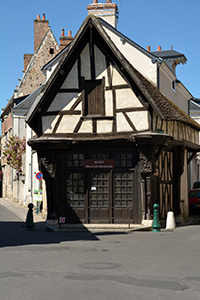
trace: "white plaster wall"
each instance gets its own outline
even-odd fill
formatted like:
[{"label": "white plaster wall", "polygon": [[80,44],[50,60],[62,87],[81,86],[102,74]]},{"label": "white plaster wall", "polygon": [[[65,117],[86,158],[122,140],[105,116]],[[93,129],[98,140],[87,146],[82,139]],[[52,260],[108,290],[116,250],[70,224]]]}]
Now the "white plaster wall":
[{"label": "white plaster wall", "polygon": [[87,44],[83,50],[80,56],[81,60],[81,76],[85,77],[86,80],[90,80],[91,79],[90,62],[89,48],[89,44]]},{"label": "white plaster wall", "polygon": [[46,71],[46,82],[50,77],[51,75],[57,66],[59,62],[60,61],[56,62],[53,66],[52,64],[50,69]]},{"label": "white plaster wall", "polygon": [[177,78],[169,71],[171,70],[166,70],[166,67],[160,67],[160,91],[170,100],[188,114],[188,101],[191,97],[188,93],[184,93],[183,89],[177,85],[175,90],[173,89],[172,88],[172,82]]},{"label": "white plaster wall", "polygon": [[100,120],[98,121],[97,122],[97,133],[103,133],[112,132],[113,121],[104,120]]},{"label": "white plaster wall", "polygon": [[58,93],[52,102],[48,110],[48,112],[53,111],[59,111],[67,109],[69,109],[68,106],[69,108],[68,104],[72,101],[75,102],[75,101],[78,97],[78,93]]},{"label": "white plaster wall", "polygon": [[123,114],[122,113],[118,113],[116,114],[117,126],[117,132],[132,131],[133,131],[133,130],[128,123],[125,118]]},{"label": "white plaster wall", "polygon": [[82,124],[80,130],[79,128],[79,133],[92,133],[93,131],[92,120],[84,120]]},{"label": "white plaster wall", "polygon": [[13,121],[12,134],[15,135],[16,135],[22,139],[22,138],[26,136],[26,131],[25,126],[26,126],[24,113],[20,113],[18,114],[13,114]]},{"label": "white plaster wall", "polygon": [[118,85],[122,85],[127,84],[127,83],[121,75],[116,69],[114,66],[110,65],[111,72],[112,84],[114,86]]},{"label": "white plaster wall", "polygon": [[[32,185],[32,175],[33,177],[32,169],[33,165],[31,155],[32,155],[32,151],[31,147],[27,144],[26,149],[26,161],[25,165],[26,170],[25,184],[25,195],[26,193],[25,200],[26,204],[32,202],[32,189],[31,191]],[[31,128],[27,125],[26,132],[26,140],[28,141],[32,136],[32,132]]]},{"label": "white plaster wall", "polygon": [[143,107],[142,105],[131,89],[119,89],[117,90],[116,91],[116,107],[117,109],[126,108],[139,107]]},{"label": "white plaster wall", "polygon": [[76,62],[69,73],[64,82],[62,86],[61,85],[61,89],[74,88],[79,88],[78,77],[78,65],[77,60]]},{"label": "white plaster wall", "polygon": [[103,26],[104,29],[117,47],[131,64],[140,72],[146,77],[150,79],[152,81],[157,85],[157,66],[156,62],[154,65],[151,61],[151,58],[141,52],[129,43],[127,42],[126,41],[124,45],[123,42],[122,44],[121,37],[117,35],[109,29]]},{"label": "white plaster wall", "polygon": [[[35,190],[37,190],[41,189],[42,182],[36,179],[36,174],[39,172],[38,161],[37,153],[35,152],[33,152],[32,155],[32,193],[31,193],[33,198],[34,189]],[[33,203],[36,209],[37,206],[37,202],[35,201],[33,201]]]},{"label": "white plaster wall", "polygon": [[127,114],[134,125],[135,126],[137,131],[149,130],[149,129],[148,112],[144,111],[139,112],[135,111],[137,112],[127,112]]},{"label": "white plaster wall", "polygon": [[112,92],[110,89],[109,91],[105,91],[105,115],[108,116],[113,116],[113,97]]},{"label": "white plaster wall", "polygon": [[74,130],[80,118],[80,115],[63,115],[63,116],[56,132],[57,133],[73,133]]}]

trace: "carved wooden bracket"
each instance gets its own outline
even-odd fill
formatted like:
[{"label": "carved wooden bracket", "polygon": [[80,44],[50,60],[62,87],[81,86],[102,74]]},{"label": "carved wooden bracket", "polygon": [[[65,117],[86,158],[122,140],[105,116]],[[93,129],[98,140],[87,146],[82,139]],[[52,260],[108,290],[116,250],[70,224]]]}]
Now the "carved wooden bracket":
[{"label": "carved wooden bracket", "polygon": [[144,173],[151,173],[152,171],[152,162],[146,157],[144,153],[140,153],[141,168],[141,172]]},{"label": "carved wooden bracket", "polygon": [[39,164],[44,174],[48,179],[48,177],[53,178],[55,177],[55,169],[54,156],[52,152],[45,150],[39,150],[38,152],[39,160]]}]

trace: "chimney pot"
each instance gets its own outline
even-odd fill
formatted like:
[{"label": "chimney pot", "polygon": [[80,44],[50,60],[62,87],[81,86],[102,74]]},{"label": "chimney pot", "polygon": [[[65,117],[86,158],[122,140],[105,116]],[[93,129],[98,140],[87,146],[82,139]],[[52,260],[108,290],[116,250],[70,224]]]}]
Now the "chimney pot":
[{"label": "chimney pot", "polygon": [[93,0],[93,3],[88,5],[87,7],[88,13],[89,15],[93,15],[98,18],[99,17],[103,19],[114,27],[116,28],[117,27],[118,9],[117,5],[110,0],[105,0],[104,3],[98,3],[98,0]]},{"label": "chimney pot", "polygon": [[45,20],[45,13],[43,13],[42,21],[43,20]]},{"label": "chimney pot", "polygon": [[158,51],[162,51],[161,46],[158,46],[157,52]]},{"label": "chimney pot", "polygon": [[37,19],[40,20],[40,15],[37,15]]},{"label": "chimney pot", "polygon": [[73,39],[71,30],[68,31],[68,36],[65,36],[64,33],[64,28],[62,28],[62,31],[60,39],[60,50],[64,50],[62,49],[64,48],[71,43]]},{"label": "chimney pot", "polygon": [[150,52],[151,50],[150,51],[150,46],[147,46],[147,51]]}]

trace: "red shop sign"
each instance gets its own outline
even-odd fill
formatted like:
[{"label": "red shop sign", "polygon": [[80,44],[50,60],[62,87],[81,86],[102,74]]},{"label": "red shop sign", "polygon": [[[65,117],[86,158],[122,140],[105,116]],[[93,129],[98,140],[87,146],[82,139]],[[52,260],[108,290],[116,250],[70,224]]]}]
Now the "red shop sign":
[{"label": "red shop sign", "polygon": [[105,159],[107,160],[99,159],[94,160],[90,159],[87,159],[89,160],[84,160],[84,168],[87,169],[113,169],[115,167],[115,163],[114,159]]}]

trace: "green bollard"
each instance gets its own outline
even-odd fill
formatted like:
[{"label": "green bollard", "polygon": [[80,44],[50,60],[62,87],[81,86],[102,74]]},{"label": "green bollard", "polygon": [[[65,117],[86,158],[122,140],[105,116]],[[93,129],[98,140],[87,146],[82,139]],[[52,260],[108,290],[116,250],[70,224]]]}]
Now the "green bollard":
[{"label": "green bollard", "polygon": [[29,209],[27,213],[26,224],[26,230],[28,231],[32,231],[34,230],[33,215],[33,209],[34,205],[31,203],[29,203],[28,206]]},{"label": "green bollard", "polygon": [[154,204],[153,206],[154,212],[153,221],[152,228],[152,232],[160,232],[159,216],[159,204]]}]

